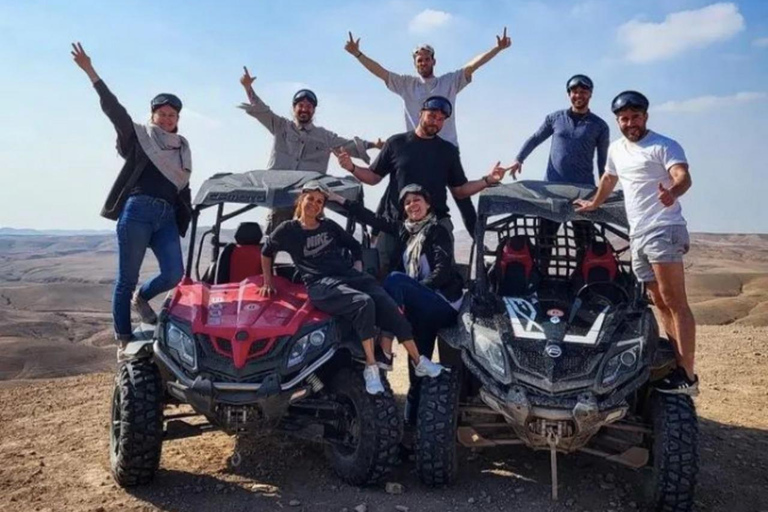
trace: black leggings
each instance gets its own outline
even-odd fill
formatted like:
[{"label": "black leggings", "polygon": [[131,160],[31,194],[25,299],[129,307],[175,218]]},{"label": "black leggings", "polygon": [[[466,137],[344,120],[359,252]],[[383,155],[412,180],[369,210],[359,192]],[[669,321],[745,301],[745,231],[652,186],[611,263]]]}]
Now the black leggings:
[{"label": "black leggings", "polygon": [[308,285],[308,295],[315,307],[324,312],[344,319],[350,322],[361,340],[366,340],[374,337],[377,324],[382,330],[391,332],[402,342],[413,339],[411,325],[399,310],[394,301],[372,276],[360,272],[355,275],[336,277],[324,277]]}]

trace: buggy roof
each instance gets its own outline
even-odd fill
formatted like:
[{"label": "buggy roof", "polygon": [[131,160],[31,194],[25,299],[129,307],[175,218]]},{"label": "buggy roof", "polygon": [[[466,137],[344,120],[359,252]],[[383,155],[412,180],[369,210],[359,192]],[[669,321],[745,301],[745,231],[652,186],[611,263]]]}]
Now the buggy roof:
[{"label": "buggy roof", "polygon": [[520,181],[486,189],[479,196],[478,214],[484,216],[517,214],[544,218],[561,223],[577,220],[613,224],[628,229],[628,225],[622,192],[614,192],[597,211],[586,213],[576,213],[573,204],[574,200],[592,197],[596,191],[595,186],[555,183],[540,181]]},{"label": "buggy roof", "polygon": [[312,171],[280,170],[255,170],[242,173],[219,173],[207,179],[202,185],[195,197],[193,207],[208,206],[224,203],[233,203],[248,204],[273,208],[288,207],[292,206],[303,185],[312,180],[318,180],[332,191],[347,199],[358,201],[362,200],[362,185],[352,177],[339,177],[326,175]]}]

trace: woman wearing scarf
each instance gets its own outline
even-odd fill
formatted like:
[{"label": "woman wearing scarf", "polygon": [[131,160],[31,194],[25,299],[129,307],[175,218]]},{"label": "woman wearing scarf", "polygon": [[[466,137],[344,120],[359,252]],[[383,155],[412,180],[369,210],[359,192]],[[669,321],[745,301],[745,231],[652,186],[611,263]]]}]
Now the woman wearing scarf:
[{"label": "woman wearing scarf", "polygon": [[[455,322],[463,297],[463,280],[455,265],[451,235],[431,211],[430,194],[420,186],[413,184],[403,188],[400,195],[400,206],[404,211],[406,220],[402,222],[390,220],[366,209],[362,204],[346,200],[336,194],[331,194],[330,199],[340,204],[359,221],[399,238],[399,271],[390,273],[383,283],[383,287],[404,311],[413,329],[414,339],[420,353],[430,358],[433,353],[437,331]],[[419,380],[411,370],[409,374],[411,385],[407,397],[405,419],[407,423],[414,424],[418,404]],[[383,363],[382,368],[391,369],[392,353],[392,336],[384,335],[382,341]]]},{"label": "woman wearing scarf", "polygon": [[[178,97],[171,94],[161,94],[152,99],[150,121],[146,124],[135,123],[95,71],[81,43],[73,44],[72,55],[76,64],[87,74],[99,96],[102,109],[112,123],[117,133],[117,151],[125,162],[107,197],[101,216],[117,221],[118,259],[118,274],[114,289],[112,305],[115,337],[122,348],[132,339],[131,307],[139,314],[143,322],[154,324],[158,318],[147,301],[174,287],[184,275],[180,239],[186,232],[191,216],[189,181],[192,167],[190,149],[187,140],[176,132],[182,104]],[[134,293],[138,281],[140,268],[147,248],[153,251],[159,263],[160,273],[152,278]]]},{"label": "woman wearing scarf", "polygon": [[[263,297],[276,293],[273,278],[272,263],[277,252],[284,251],[290,255],[307,288],[309,298],[317,309],[331,315],[343,318],[349,322],[362,342],[367,361],[363,374],[367,393],[374,395],[384,392],[374,351],[375,326],[394,332],[409,354],[415,374],[421,377],[437,377],[444,368],[420,354],[414,342],[411,326],[392,299],[372,276],[362,271],[362,251],[360,243],[333,221],[324,217],[324,206],[330,192],[319,181],[310,181],[304,185],[296,202],[294,220],[282,222],[266,239],[262,252],[263,284],[260,292]],[[354,265],[345,258],[344,249],[351,253]]]}]

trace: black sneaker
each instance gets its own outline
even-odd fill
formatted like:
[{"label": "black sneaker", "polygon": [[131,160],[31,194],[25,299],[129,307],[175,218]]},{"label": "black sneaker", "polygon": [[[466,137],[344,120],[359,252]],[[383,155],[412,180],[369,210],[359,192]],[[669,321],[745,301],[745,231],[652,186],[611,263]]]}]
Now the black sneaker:
[{"label": "black sneaker", "polygon": [[378,366],[381,370],[386,371],[393,371],[393,364],[394,354],[385,354],[383,350],[379,347],[376,347],[375,354],[375,358]]},{"label": "black sneaker", "polygon": [[689,379],[686,372],[682,368],[678,368],[656,384],[657,391],[669,394],[682,394],[692,396],[696,396],[700,393],[698,388],[699,384],[698,376],[694,376],[693,380]]}]

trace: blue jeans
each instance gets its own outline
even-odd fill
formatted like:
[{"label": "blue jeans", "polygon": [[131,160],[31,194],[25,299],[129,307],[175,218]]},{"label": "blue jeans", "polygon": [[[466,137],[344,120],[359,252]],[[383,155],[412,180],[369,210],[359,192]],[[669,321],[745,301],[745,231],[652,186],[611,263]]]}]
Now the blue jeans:
[{"label": "blue jeans", "polygon": [[140,297],[149,300],[173,288],[183,278],[183,264],[180,241],[174,207],[164,200],[144,195],[136,195],[128,198],[121,213],[117,225],[118,255],[118,273],[113,295],[112,307],[115,335],[131,335],[131,321],[130,302],[138,281],[140,270],[147,248],[151,248],[159,263],[160,273],[144,283],[139,292]]},{"label": "blue jeans", "polygon": [[[449,326],[457,320],[457,312],[444,298],[431,289],[402,272],[394,272],[389,274],[383,283],[383,287],[392,297],[398,305],[404,307],[405,315],[413,327],[414,339],[420,354],[431,359],[434,349],[437,332],[441,329]],[[412,365],[409,365],[409,375],[410,387],[407,395],[406,412],[408,416],[414,415],[418,407],[418,402],[420,391],[420,379],[416,377]],[[416,419],[409,417],[405,420],[411,423]]]}]

